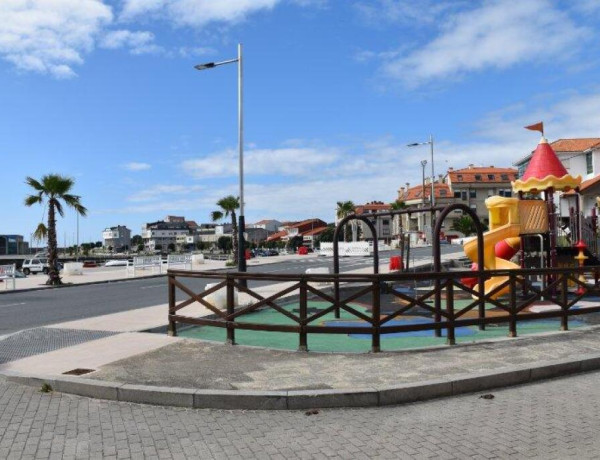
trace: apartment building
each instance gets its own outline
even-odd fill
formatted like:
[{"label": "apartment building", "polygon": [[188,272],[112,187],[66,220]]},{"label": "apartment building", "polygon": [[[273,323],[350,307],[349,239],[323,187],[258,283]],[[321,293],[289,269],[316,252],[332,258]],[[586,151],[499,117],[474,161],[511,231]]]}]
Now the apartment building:
[{"label": "apartment building", "polygon": [[[484,201],[489,197],[496,195],[510,197],[512,193],[512,181],[517,179],[518,169],[510,168],[502,168],[491,166],[484,167],[471,164],[466,168],[459,169],[449,168],[446,174],[439,176],[434,184],[435,202],[436,206],[441,206],[456,203],[464,204],[474,210],[482,222],[488,219],[488,211]],[[408,183],[398,191],[398,200],[404,202],[408,208],[417,209],[431,206],[431,180],[426,180],[425,184],[420,184],[412,187]],[[429,214],[414,213],[410,216],[402,215],[402,226],[405,231],[415,231],[430,235],[431,229],[431,218]],[[451,233],[453,221],[462,217],[463,212],[458,210],[451,213],[444,221],[444,233]]]},{"label": "apartment building", "polygon": [[148,223],[142,228],[142,238],[146,249],[151,251],[160,250],[166,251],[170,244],[178,245],[178,236],[181,243],[181,237],[190,235],[190,230],[184,218],[179,218],[173,219],[174,216],[168,216],[165,220]]},{"label": "apartment building", "polygon": [[123,225],[117,225],[117,226],[105,228],[102,234],[103,244],[104,248],[110,248],[114,251],[119,252],[129,250],[131,247],[131,230]]}]

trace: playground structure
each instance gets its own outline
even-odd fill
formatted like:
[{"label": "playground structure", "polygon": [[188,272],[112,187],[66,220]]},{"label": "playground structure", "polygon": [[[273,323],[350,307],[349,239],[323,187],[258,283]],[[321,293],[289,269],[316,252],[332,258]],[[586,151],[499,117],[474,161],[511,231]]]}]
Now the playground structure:
[{"label": "playground structure", "polygon": [[[557,252],[558,219],[555,212],[554,195],[556,191],[578,190],[581,179],[568,174],[543,137],[523,177],[512,184],[517,197],[490,197],[487,202],[491,226],[486,233],[475,211],[463,204],[414,209],[400,209],[365,215],[349,215],[339,222],[333,236],[333,274],[291,274],[194,272],[177,270],[168,270],[169,292],[168,333],[178,335],[178,324],[217,328],[224,332],[223,340],[231,344],[237,344],[236,331],[253,331],[265,338],[272,333],[297,334],[297,350],[308,351],[310,343],[309,336],[322,338],[327,335],[369,337],[372,352],[382,351],[382,338],[431,330],[431,338],[444,340],[449,345],[455,345],[458,330],[471,327],[484,332],[489,325],[507,325],[506,336],[516,337],[519,324],[539,320],[558,319],[557,329],[568,330],[570,318],[600,313],[600,292],[597,281],[600,268],[592,257],[585,259],[585,244],[571,245],[572,255],[559,263]],[[378,241],[372,218],[417,213],[433,213],[435,225],[433,232],[433,271],[419,273],[404,271],[380,275]],[[444,219],[457,209],[472,218],[478,236],[464,245],[465,254],[475,263],[471,270],[444,270],[441,261],[440,236]],[[361,220],[373,234],[373,274],[341,274],[339,259],[339,238],[345,225],[352,220]],[[545,254],[539,267],[528,266],[526,255],[531,242],[540,242],[535,251]],[[197,317],[184,314],[182,310],[197,302],[212,313],[207,316]],[[188,283],[198,278],[211,280],[214,284],[198,294]],[[210,296],[220,291],[224,293],[225,305],[220,309],[209,301]],[[279,321],[267,320],[264,312],[277,316]],[[267,293],[259,292],[258,286],[270,285]],[[182,300],[177,298],[178,291],[188,297]],[[581,239],[581,229],[571,237]],[[520,256],[517,262],[509,260],[516,255]]]}]

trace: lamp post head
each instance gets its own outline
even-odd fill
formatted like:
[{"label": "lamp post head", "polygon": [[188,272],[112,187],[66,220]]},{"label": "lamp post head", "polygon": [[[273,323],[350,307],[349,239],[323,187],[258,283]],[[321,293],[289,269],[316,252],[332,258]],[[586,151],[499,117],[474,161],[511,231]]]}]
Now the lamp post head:
[{"label": "lamp post head", "polygon": [[421,162],[421,166],[424,167],[426,166],[427,162],[427,160],[422,160]]},{"label": "lamp post head", "polygon": [[213,68],[215,67],[215,63],[213,62],[208,62],[210,63],[199,64],[194,66],[195,69],[198,70],[203,70]]}]

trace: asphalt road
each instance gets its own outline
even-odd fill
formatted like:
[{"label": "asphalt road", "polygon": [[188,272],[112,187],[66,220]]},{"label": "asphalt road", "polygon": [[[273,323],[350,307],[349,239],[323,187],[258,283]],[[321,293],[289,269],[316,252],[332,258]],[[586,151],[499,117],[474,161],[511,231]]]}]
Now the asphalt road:
[{"label": "asphalt road", "polygon": [[[161,304],[167,302],[167,286],[165,277],[147,279],[127,280],[101,284],[74,286],[62,289],[46,289],[35,291],[13,292],[0,295],[0,336],[29,328],[108,314]],[[258,266],[249,265],[248,271],[278,274],[304,273],[307,268],[320,267],[332,267],[332,259],[309,255],[302,259]],[[340,258],[341,273],[373,265],[372,258]],[[411,262],[431,259],[431,248],[412,249]],[[197,292],[203,291],[206,280],[186,280],[186,284]],[[399,254],[398,250],[380,254],[380,263],[388,264],[390,256]],[[442,246],[442,253],[461,252],[462,248],[455,246]],[[249,287],[254,287],[271,282],[251,283]]]}]

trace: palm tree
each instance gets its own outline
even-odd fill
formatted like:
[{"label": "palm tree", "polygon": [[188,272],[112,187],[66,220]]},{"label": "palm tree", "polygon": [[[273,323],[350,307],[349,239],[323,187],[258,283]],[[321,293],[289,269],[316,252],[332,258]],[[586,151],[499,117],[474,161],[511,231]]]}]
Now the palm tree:
[{"label": "palm tree", "polygon": [[80,215],[85,216],[88,210],[80,203],[80,196],[74,195],[69,193],[74,185],[73,179],[55,174],[49,174],[43,176],[40,181],[27,177],[26,182],[36,193],[25,197],[25,205],[30,206],[43,203],[48,206],[48,219],[47,226],[42,223],[39,224],[34,234],[37,239],[43,239],[47,237],[48,243],[48,249],[49,277],[46,284],[51,285],[61,285],[57,263],[56,211],[62,217],[64,216],[63,203],[72,208]]},{"label": "palm tree", "polygon": [[232,225],[232,249],[234,257],[236,257],[238,253],[238,242],[236,214],[236,211],[240,206],[239,198],[232,195],[219,199],[216,204],[220,209],[212,212],[211,217],[213,222],[219,221],[226,217],[230,216]]},{"label": "palm tree", "polygon": [[[337,207],[336,214],[338,219],[342,219],[346,217],[351,214],[355,214],[355,204],[351,201],[344,201],[342,202],[337,202]],[[344,239],[346,242],[349,241],[348,232],[348,224],[344,228]]]}]

